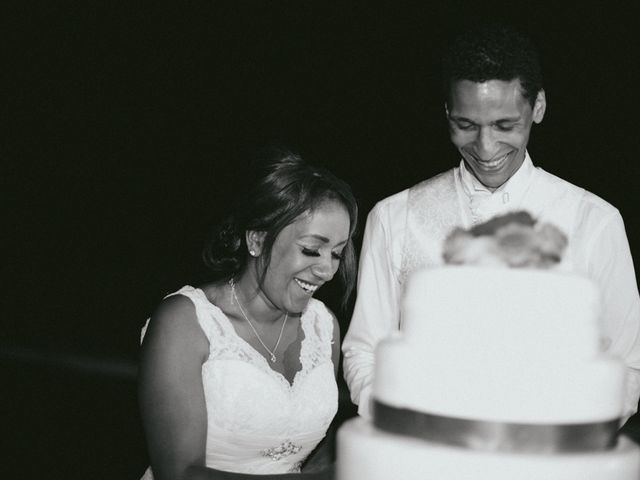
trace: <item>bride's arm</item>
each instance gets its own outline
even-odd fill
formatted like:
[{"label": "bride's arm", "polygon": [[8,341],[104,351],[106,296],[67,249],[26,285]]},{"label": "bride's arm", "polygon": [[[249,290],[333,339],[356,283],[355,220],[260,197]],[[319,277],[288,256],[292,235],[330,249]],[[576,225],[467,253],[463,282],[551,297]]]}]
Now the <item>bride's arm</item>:
[{"label": "bride's arm", "polygon": [[205,466],[205,452],[207,425],[207,415],[201,373],[202,365],[208,356],[209,348],[208,341],[198,323],[193,303],[184,296],[178,295],[165,299],[151,318],[141,350],[138,391],[142,419],[151,466],[155,480],[171,480],[182,479],[189,466]]}]

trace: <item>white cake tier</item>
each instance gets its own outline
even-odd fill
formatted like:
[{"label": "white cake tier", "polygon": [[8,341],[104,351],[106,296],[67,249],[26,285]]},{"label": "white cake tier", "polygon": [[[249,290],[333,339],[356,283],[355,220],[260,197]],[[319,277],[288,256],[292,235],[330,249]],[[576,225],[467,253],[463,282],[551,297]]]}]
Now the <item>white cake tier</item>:
[{"label": "white cake tier", "polygon": [[622,415],[625,373],[622,363],[601,353],[598,323],[599,294],[592,282],[577,276],[539,271],[464,267],[448,267],[420,272],[411,277],[404,300],[401,334],[380,343],[377,349],[373,396],[391,406],[458,418],[521,423],[579,423],[609,420]]},{"label": "white cake tier", "polygon": [[462,448],[450,447],[376,430],[370,423],[359,417],[345,422],[339,430],[337,440],[337,480],[387,480],[391,479],[414,480],[568,480],[637,480],[640,476],[640,449],[627,438],[621,437],[616,448],[608,451],[584,454],[506,454],[476,451]]},{"label": "white cake tier", "polygon": [[582,423],[609,420],[621,416],[624,375],[624,370],[619,363],[601,356],[577,363],[561,364],[537,370],[529,364],[518,368],[513,364],[505,366],[468,362],[463,358],[441,361],[428,354],[426,344],[424,352],[410,347],[409,342],[385,340],[377,349],[374,397],[389,406],[412,409],[421,412],[467,419],[522,423]]},{"label": "white cake tier", "polygon": [[585,278],[569,274],[535,270],[457,266],[418,271],[409,278],[402,306],[402,329],[408,340],[428,349],[432,356],[443,360],[463,357],[471,361],[480,361],[503,366],[506,360],[518,364],[570,362],[592,357],[599,349],[598,319],[600,311],[600,297],[595,284]]}]

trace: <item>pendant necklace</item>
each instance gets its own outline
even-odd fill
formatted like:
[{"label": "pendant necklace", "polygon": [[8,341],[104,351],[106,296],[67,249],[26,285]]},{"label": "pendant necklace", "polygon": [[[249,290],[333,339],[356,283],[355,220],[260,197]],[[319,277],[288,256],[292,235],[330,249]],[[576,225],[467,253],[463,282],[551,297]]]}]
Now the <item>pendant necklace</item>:
[{"label": "pendant necklace", "polygon": [[245,312],[236,294],[235,289],[235,283],[232,279],[228,281],[231,288],[231,292],[234,299],[239,308],[240,311],[254,333],[259,342],[270,355],[271,362],[275,363],[277,359],[275,353],[278,347],[281,340],[288,316],[288,312],[285,313],[285,317],[282,326],[279,336],[273,350],[269,349],[262,340],[260,336]]}]

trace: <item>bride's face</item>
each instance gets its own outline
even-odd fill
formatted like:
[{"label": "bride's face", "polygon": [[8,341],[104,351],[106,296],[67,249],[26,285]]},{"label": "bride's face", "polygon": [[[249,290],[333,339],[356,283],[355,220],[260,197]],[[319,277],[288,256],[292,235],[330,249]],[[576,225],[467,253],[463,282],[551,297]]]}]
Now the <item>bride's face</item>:
[{"label": "bride's face", "polygon": [[348,241],[350,222],[348,213],[344,206],[336,201],[325,201],[312,211],[308,211],[297,218],[294,222],[283,229],[276,238],[272,247],[270,264],[267,269],[260,293],[268,304],[280,310],[296,313],[302,312],[310,299],[321,286],[332,279],[339,267],[343,251]]}]

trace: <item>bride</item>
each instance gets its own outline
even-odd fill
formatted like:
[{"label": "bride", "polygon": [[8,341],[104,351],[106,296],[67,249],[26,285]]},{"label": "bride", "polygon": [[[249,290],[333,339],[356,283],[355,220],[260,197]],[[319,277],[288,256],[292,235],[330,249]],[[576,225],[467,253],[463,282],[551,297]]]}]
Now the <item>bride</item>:
[{"label": "bride", "polygon": [[335,376],[339,357],[339,328],[335,317],[322,302],[313,298],[314,293],[337,274],[345,284],[345,300],[353,290],[356,263],[352,241],[357,219],[357,206],[348,185],[326,171],[306,164],[296,155],[282,151],[253,189],[247,192],[205,249],[203,257],[213,272],[213,282],[198,287],[186,286],[165,298],[144,326],[139,379],[139,400],[151,465],[142,479],[238,479],[260,475],[264,478],[278,478],[288,472],[287,478],[331,478],[331,468],[305,470],[305,460],[324,436],[337,410],[338,393]]}]

